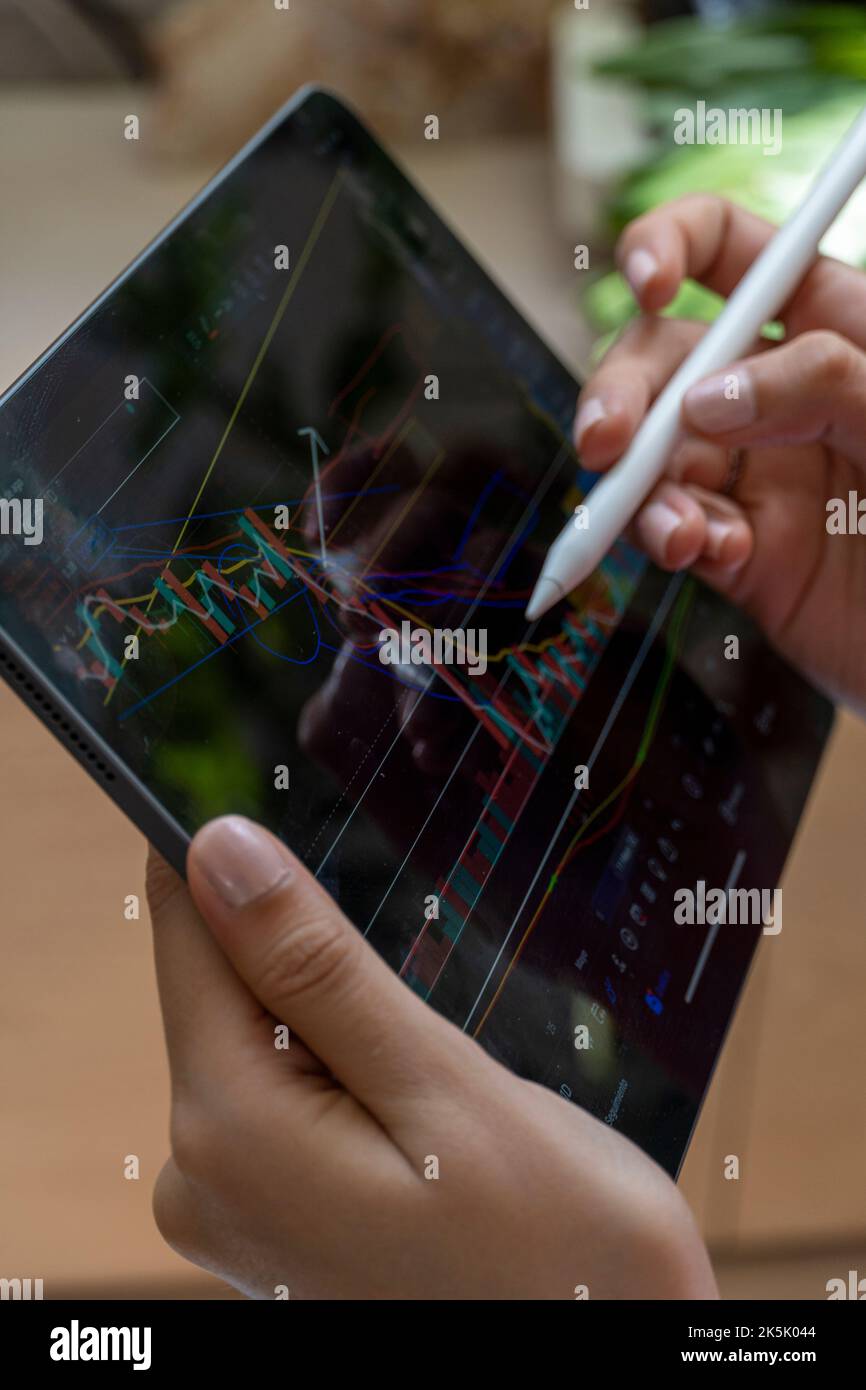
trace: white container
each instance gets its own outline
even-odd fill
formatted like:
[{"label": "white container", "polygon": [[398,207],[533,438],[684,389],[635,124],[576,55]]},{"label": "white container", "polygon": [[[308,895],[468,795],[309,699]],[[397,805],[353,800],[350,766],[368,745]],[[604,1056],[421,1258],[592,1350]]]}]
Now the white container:
[{"label": "white container", "polygon": [[587,0],[588,9],[567,3],[555,11],[551,21],[553,129],[557,172],[555,199],[557,216],[565,231],[587,239],[600,229],[599,209],[603,196],[620,175],[641,162],[650,147],[643,130],[640,96],[616,80],[596,76],[592,70],[596,63],[632,45],[643,31],[632,5],[623,0]]}]

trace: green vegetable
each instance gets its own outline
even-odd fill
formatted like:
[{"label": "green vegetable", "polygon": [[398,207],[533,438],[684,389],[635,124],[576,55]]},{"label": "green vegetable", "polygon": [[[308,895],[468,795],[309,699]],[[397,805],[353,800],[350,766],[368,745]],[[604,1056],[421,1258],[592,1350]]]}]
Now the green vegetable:
[{"label": "green vegetable", "polygon": [[[631,83],[641,91],[647,126],[654,138],[656,155],[622,180],[611,195],[605,212],[612,237],[642,212],[685,194],[702,191],[728,198],[776,223],[784,219],[804,194],[810,180],[866,102],[866,12],[852,5],[784,6],[755,19],[717,29],[693,18],[656,24],[633,47],[597,65],[596,71]],[[711,107],[781,111],[783,140],[778,154],[766,156],[758,145],[675,145],[676,112],[701,100]],[[612,272],[594,281],[583,294],[583,308],[603,338],[597,348],[609,342],[636,311],[633,298],[621,276]],[[720,299],[698,285],[687,284],[666,312],[709,322],[719,311]],[[845,219],[843,255],[853,263],[866,266],[866,218],[854,216]],[[781,334],[778,324],[767,329],[769,336]]]}]

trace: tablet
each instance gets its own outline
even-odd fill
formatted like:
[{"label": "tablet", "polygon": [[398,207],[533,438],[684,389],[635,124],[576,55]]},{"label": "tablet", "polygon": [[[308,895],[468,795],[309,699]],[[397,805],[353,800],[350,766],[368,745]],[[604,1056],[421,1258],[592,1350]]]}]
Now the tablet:
[{"label": "tablet", "polygon": [[[621,542],[588,581],[535,626],[523,614],[546,550],[591,484],[569,442],[579,386],[362,125],[333,95],[309,88],[293,100],[0,400],[0,671],[179,871],[190,836],[208,819],[231,811],[257,819],[282,836],[408,986],[517,1073],[549,1086],[631,1137],[672,1173],[677,1171],[765,918],[725,922],[705,910],[708,893],[773,893],[831,724],[832,707],[774,655],[744,619],[687,576],[662,574]],[[683,890],[693,896],[692,920],[677,908]]]}]

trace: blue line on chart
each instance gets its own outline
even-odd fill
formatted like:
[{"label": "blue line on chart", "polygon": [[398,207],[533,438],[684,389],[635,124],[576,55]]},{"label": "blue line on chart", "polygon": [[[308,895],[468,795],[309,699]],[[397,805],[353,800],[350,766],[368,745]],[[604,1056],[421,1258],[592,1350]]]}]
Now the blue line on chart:
[{"label": "blue line on chart", "polygon": [[[174,524],[179,522],[207,520],[227,516],[236,516],[244,510],[263,511],[275,510],[279,506],[288,506],[299,505],[307,500],[305,496],[266,504],[251,504],[248,508],[242,505],[225,510],[208,513],[194,513],[188,517],[180,516],[127,524],[111,528],[114,532],[136,530]],[[372,489],[334,493],[322,493],[323,500],[341,500],[365,495],[373,496],[402,490],[397,483]]]},{"label": "blue line on chart", "polygon": [[229,638],[227,642],[210,652],[130,707],[118,718],[121,723],[177,683],[203,664],[232,646],[235,642],[300,597],[308,598],[308,591],[302,587],[298,591],[279,604],[264,617],[249,625]]},{"label": "blue line on chart", "polygon": [[455,558],[462,558],[462,553],[469,539],[471,531],[480,514],[485,502],[496,487],[501,486],[502,490],[519,499],[525,504],[528,495],[507,481],[502,470],[497,470],[486,483],[465,525],[460,541],[454,551]]},{"label": "blue line on chart", "polygon": [[[421,687],[415,682],[400,677],[393,668],[387,668],[381,662],[368,660],[360,656],[355,648],[350,648],[346,655],[349,660],[364,667],[369,670],[383,676],[392,682],[420,694],[425,698],[453,704],[464,704],[459,696],[448,693],[438,693],[427,687]],[[346,649],[333,647],[329,643],[321,641],[322,649],[332,652],[337,656]],[[474,707],[480,709],[492,708],[489,704],[475,702]]]},{"label": "blue line on chart", "polygon": [[[253,639],[262,649],[278,659],[293,665],[303,666],[311,664],[318,658],[322,643],[320,631],[313,606],[308,604],[316,634],[316,647],[312,655],[304,659],[294,658],[277,651],[262,640],[254,631],[249,632]],[[224,559],[235,551],[250,549],[240,542],[227,545],[220,554],[216,570],[222,578]],[[233,599],[225,595],[227,606],[236,610],[235,616],[242,621],[244,617],[243,604],[240,598]]]}]

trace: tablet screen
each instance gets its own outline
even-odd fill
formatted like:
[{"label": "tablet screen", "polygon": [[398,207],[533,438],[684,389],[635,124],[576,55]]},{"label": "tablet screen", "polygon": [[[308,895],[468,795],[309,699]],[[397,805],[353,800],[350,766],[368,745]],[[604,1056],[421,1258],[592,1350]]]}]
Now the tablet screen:
[{"label": "tablet screen", "polygon": [[[523,612],[546,550],[590,484],[568,440],[578,387],[358,123],[327,96],[313,93],[225,175],[18,386],[0,409],[0,491],[22,527],[0,545],[0,619],[11,637],[189,834],[216,814],[242,812],[280,833],[409,986],[518,1073],[548,1085],[627,1133],[672,1171],[677,1169],[761,926],[677,923],[673,896],[679,888],[774,889],[831,720],[830,707],[768,651],[742,619],[684,576],[663,576],[622,543],[567,602],[531,626]],[[728,635],[739,635],[738,659],[725,659]]]}]

